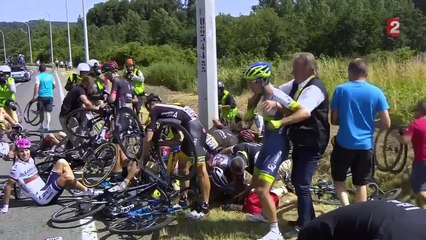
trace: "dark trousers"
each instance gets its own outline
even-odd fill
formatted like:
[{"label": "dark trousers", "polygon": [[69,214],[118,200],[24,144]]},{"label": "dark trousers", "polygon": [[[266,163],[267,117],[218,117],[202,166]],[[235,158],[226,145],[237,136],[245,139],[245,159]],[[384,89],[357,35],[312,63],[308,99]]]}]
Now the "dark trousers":
[{"label": "dark trousers", "polygon": [[301,147],[293,146],[292,157],[293,161],[291,179],[293,185],[295,189],[298,198],[297,207],[298,215],[297,226],[303,227],[306,223],[315,218],[315,213],[312,200],[310,191],[310,187],[312,180],[313,175],[317,167],[321,154],[319,150],[315,148],[307,147]]}]

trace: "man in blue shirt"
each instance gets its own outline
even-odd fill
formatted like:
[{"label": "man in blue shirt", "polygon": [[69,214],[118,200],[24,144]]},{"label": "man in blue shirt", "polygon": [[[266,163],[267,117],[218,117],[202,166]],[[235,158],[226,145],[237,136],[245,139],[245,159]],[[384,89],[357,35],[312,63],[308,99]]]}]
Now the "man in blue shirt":
[{"label": "man in blue shirt", "polygon": [[[331,124],[340,126],[339,128],[331,157],[331,172],[335,185],[336,193],[343,206],[349,205],[349,201],[345,183],[347,171],[350,167],[352,173],[353,183],[356,188],[356,193],[355,202],[363,202],[367,200],[367,191],[366,184],[371,172],[373,157],[373,139],[375,128],[385,129],[389,128],[391,123],[388,112],[389,106],[382,90],[375,86],[367,82],[368,70],[367,63],[362,59],[356,59],[348,65],[349,82],[337,86],[334,92],[331,104]],[[375,120],[377,114],[380,119],[376,123]]]},{"label": "man in blue shirt", "polygon": [[46,67],[43,63],[39,68],[40,74],[36,78],[36,83],[34,88],[33,101],[39,101],[39,106],[42,105],[44,113],[44,120],[39,130],[48,131],[50,130],[51,113],[53,108],[53,100],[55,84],[53,75],[46,72]]}]

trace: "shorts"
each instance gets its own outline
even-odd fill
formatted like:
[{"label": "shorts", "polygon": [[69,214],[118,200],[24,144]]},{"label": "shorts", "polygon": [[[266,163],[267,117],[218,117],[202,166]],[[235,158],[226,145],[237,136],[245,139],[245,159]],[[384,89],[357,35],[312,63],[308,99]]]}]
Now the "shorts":
[{"label": "shorts", "polygon": [[[185,128],[189,133],[192,137],[194,142],[195,147],[195,151],[197,155],[199,164],[200,163],[205,162],[206,156],[207,156],[206,145],[206,138],[207,134],[205,129],[201,123],[198,119],[189,122]],[[191,145],[192,145],[189,141],[189,139],[185,138],[182,143],[182,147],[181,148],[182,152],[186,154],[187,156],[191,156]]]},{"label": "shorts", "polygon": [[40,104],[42,104],[43,108],[44,111],[47,112],[52,112],[53,108],[53,97],[38,97],[39,103]]},{"label": "shorts", "polygon": [[64,189],[58,185],[56,181],[60,176],[59,174],[53,171],[52,170],[47,181],[46,185],[39,191],[38,191],[34,197],[34,199],[38,204],[43,205],[48,205],[53,203],[57,201],[59,197],[62,193]]},{"label": "shorts", "polygon": [[357,186],[361,186],[365,185],[369,182],[370,176],[372,172],[373,150],[371,149],[365,150],[351,149],[347,149],[342,147],[336,142],[335,147],[334,145],[330,160],[331,162],[331,174],[334,181],[345,182],[347,174],[349,168],[351,169],[353,185]]},{"label": "shorts", "polygon": [[255,164],[254,174],[259,176],[259,179],[269,183],[273,183],[282,162],[288,158],[289,140],[288,142],[287,132],[285,127],[278,128],[280,129],[273,130],[266,128],[264,135],[264,141],[260,152],[257,160]]},{"label": "shorts", "polygon": [[414,161],[412,166],[411,183],[411,187],[413,192],[416,193],[422,192],[426,192],[426,161]]}]

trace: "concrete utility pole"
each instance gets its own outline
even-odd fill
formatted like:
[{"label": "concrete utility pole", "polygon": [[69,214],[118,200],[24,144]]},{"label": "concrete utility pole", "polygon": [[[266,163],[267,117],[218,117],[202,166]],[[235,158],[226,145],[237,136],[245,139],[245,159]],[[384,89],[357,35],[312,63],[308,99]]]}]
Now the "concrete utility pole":
[{"label": "concrete utility pole", "polygon": [[218,117],[218,103],[217,80],[217,65],[216,42],[215,10],[214,0],[196,0],[197,34],[197,46],[198,68],[198,102],[199,116],[201,121],[204,126],[210,129],[213,125],[211,120]]},{"label": "concrete utility pole", "polygon": [[67,23],[68,37],[68,55],[71,67],[72,69],[72,57],[71,44],[70,31],[68,15],[68,0],[65,0],[66,16]]},{"label": "concrete utility pole", "polygon": [[7,58],[6,51],[5,38],[4,33],[1,29],[0,32],[1,33],[2,33],[3,46],[4,56],[4,64],[7,64]]},{"label": "concrete utility pole", "polygon": [[87,22],[85,8],[85,0],[82,0],[83,16],[83,22],[84,40],[85,58],[85,62],[88,63],[89,59],[89,54],[88,39],[87,26]]},{"label": "concrete utility pole", "polygon": [[30,59],[30,63],[33,63],[32,47],[31,33],[30,26],[26,23],[25,22],[23,23],[27,26],[28,32],[28,39],[29,43]]}]

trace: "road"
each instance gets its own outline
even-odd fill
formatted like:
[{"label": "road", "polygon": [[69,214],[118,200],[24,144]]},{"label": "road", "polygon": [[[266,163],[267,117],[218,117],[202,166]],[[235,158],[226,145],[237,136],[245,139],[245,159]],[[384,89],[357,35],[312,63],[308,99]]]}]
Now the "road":
[{"label": "road", "polygon": [[[95,221],[92,219],[84,219],[79,222],[68,224],[53,224],[49,221],[53,212],[60,208],[60,205],[56,205],[41,207],[36,205],[32,200],[28,199],[17,201],[12,199],[10,205],[10,209],[7,215],[0,215],[0,239],[5,240],[13,239],[28,240],[42,240],[50,238],[60,237],[64,240],[75,240],[79,239],[84,240],[111,239],[111,240],[120,239],[124,237],[109,234],[105,224],[100,221]],[[66,92],[63,87],[66,81],[58,71],[53,73],[55,78],[56,86],[54,94],[54,108],[52,114],[51,130],[57,130],[61,129],[60,123],[58,118],[62,101]],[[30,82],[17,84],[17,91],[16,98],[23,111],[26,105],[32,97],[35,81],[35,75],[34,73]],[[0,181],[6,180],[10,170],[12,163],[0,160]],[[23,123],[23,127],[27,129],[37,130],[39,128]],[[151,239],[147,236],[142,239]],[[136,239],[132,237],[127,239]]]}]

